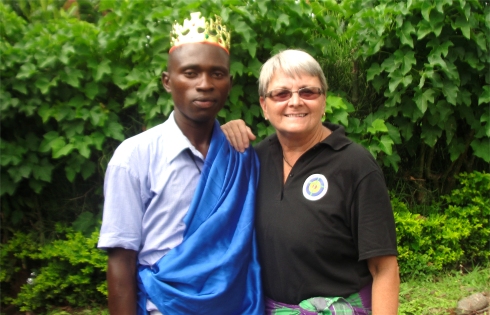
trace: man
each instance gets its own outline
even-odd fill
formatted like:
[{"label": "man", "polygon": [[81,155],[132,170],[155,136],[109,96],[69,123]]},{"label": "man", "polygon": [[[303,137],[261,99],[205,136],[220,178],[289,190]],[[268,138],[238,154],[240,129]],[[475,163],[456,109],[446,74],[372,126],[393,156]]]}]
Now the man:
[{"label": "man", "polygon": [[111,314],[144,314],[263,314],[263,304],[259,268],[257,262],[253,221],[255,190],[258,179],[258,161],[253,150],[243,155],[230,148],[215,118],[225,102],[231,89],[231,77],[229,71],[229,34],[219,18],[207,22],[197,13],[192,13],[190,21],[186,20],[183,26],[174,25],[167,69],[162,75],[163,86],[172,96],[175,108],[166,122],[123,142],[116,151],[107,168],[104,191],[105,195],[103,222],[98,246],[108,251],[108,270],[109,310]]}]

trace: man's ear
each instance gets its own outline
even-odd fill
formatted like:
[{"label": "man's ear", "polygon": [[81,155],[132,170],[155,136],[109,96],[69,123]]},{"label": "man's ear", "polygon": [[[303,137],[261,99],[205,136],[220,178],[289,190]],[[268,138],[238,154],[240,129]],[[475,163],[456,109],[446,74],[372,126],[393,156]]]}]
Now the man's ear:
[{"label": "man's ear", "polygon": [[166,71],[165,70],[162,74],[161,78],[162,84],[166,91],[170,93],[171,91],[170,84],[169,86],[170,77],[168,72]]}]

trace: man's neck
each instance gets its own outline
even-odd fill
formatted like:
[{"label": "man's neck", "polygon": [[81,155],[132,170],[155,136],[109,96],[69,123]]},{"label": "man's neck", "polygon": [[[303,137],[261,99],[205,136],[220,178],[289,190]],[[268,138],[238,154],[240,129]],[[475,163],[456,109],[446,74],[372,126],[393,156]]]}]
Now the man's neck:
[{"label": "man's neck", "polygon": [[212,134],[214,125],[214,120],[211,124],[207,123],[197,124],[182,124],[182,126],[177,123],[178,127],[179,127],[184,135],[197,150],[205,157],[206,157],[210,144]]}]

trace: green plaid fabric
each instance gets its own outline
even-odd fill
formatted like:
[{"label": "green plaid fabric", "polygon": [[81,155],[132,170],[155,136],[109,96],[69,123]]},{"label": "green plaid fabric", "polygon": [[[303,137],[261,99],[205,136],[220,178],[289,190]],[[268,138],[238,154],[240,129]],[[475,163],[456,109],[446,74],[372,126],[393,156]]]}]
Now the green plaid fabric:
[{"label": "green plaid fabric", "polygon": [[356,293],[346,298],[338,297],[315,297],[303,301],[298,305],[291,305],[274,301],[266,298],[266,315],[369,315],[372,313],[369,307],[363,304],[360,293]]}]

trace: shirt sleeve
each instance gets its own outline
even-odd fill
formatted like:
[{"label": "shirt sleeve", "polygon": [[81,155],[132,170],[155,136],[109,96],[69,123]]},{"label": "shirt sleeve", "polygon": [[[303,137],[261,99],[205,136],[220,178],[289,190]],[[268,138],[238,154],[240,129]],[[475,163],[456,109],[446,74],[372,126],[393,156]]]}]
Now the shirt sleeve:
[{"label": "shirt sleeve", "polygon": [[360,182],[356,190],[353,207],[353,228],[354,240],[357,240],[357,244],[359,256],[359,260],[363,260],[374,257],[390,255],[397,255],[396,231],[395,226],[394,217],[388,192],[381,170],[375,170],[366,175]]},{"label": "shirt sleeve", "polygon": [[99,248],[104,249],[118,247],[138,251],[141,245],[142,225],[144,210],[144,205],[141,196],[141,183],[139,179],[131,173],[128,167],[113,165],[109,165],[106,172],[104,186],[104,195],[105,199],[104,203],[103,220],[98,245]]}]

